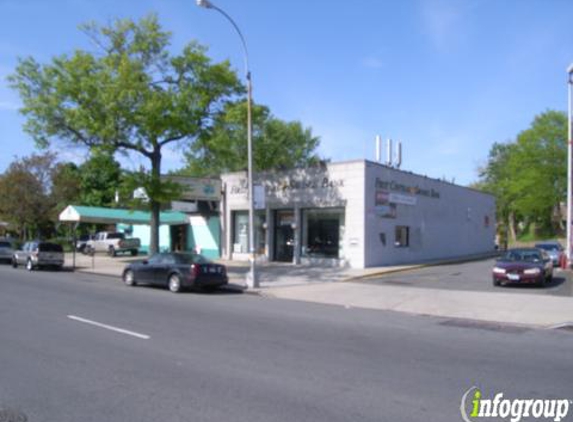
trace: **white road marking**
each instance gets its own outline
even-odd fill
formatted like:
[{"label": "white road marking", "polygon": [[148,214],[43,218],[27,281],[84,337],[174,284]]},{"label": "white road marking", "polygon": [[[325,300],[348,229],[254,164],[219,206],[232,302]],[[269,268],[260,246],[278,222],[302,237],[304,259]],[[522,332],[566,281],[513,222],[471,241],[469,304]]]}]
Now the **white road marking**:
[{"label": "white road marking", "polygon": [[150,336],[143,334],[138,333],[120,328],[100,323],[72,315],[67,315],[68,318],[72,320],[88,324],[120,333],[132,336],[138,338],[147,340],[150,339]]}]

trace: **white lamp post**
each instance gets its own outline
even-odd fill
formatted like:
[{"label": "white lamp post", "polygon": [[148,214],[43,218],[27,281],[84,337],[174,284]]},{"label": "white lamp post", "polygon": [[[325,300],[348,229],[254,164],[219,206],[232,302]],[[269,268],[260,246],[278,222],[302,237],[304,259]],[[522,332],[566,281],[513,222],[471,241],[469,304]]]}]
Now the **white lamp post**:
[{"label": "white lamp post", "polygon": [[247,132],[248,154],[248,182],[249,224],[249,232],[250,272],[247,278],[247,286],[258,288],[259,284],[256,269],[254,234],[254,221],[253,168],[252,145],[252,113],[251,109],[252,97],[252,82],[251,73],[249,69],[247,44],[239,28],[230,16],[221,9],[216,6],[208,0],[196,0],[198,6],[215,10],[222,14],[232,25],[235,29],[241,40],[243,46],[247,84]]},{"label": "white lamp post", "polygon": [[572,226],[573,222],[572,218],[573,214],[572,194],[573,184],[573,159],[572,146],[573,138],[572,115],[573,111],[572,98],[573,72],[573,63],[567,68],[568,80],[568,133],[567,137],[568,149],[568,159],[567,163],[568,167],[567,184],[567,243],[566,247],[567,259],[567,265],[570,269],[573,260],[572,239]]}]

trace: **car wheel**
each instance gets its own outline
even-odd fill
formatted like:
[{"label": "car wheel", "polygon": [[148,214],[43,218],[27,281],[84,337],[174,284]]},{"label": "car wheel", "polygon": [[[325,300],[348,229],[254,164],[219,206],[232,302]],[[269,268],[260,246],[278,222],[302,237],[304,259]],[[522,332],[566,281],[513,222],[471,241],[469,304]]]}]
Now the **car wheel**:
[{"label": "car wheel", "polygon": [[116,256],[116,252],[113,246],[110,246],[108,250],[108,254],[110,257],[114,257]]},{"label": "car wheel", "polygon": [[498,280],[494,278],[493,279],[493,286],[497,286],[495,287],[501,286],[501,282]]},{"label": "car wheel", "polygon": [[138,254],[138,250],[134,249],[135,250],[131,250],[131,256],[137,256]]},{"label": "car wheel", "polygon": [[34,266],[31,260],[29,258],[26,263],[26,268],[28,271],[32,271],[34,268]]},{"label": "car wheel", "polygon": [[12,260],[11,264],[13,268],[17,268],[18,267],[18,263],[16,259],[14,258],[12,258]]},{"label": "car wheel", "polygon": [[169,276],[168,283],[169,290],[174,293],[179,293],[181,290],[181,281],[180,276],[176,274],[173,274]]},{"label": "car wheel", "polygon": [[132,270],[128,270],[124,273],[123,278],[123,280],[126,285],[129,286],[136,286],[136,284],[134,274]]}]

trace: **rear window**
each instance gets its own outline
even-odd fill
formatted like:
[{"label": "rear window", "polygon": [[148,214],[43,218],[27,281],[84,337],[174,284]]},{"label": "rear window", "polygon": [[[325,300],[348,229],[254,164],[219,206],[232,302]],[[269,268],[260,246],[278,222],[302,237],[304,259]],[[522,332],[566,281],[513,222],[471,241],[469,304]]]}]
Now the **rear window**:
[{"label": "rear window", "polygon": [[536,247],[547,251],[557,251],[561,250],[561,246],[557,244],[537,244]]},{"label": "rear window", "polygon": [[48,243],[40,243],[38,248],[40,252],[63,252],[63,250],[62,246],[58,244]]},{"label": "rear window", "polygon": [[110,233],[107,235],[107,239],[124,239],[125,237],[124,233]]},{"label": "rear window", "polygon": [[210,263],[211,261],[201,255],[197,254],[178,254],[174,255],[178,264],[195,264],[193,263],[201,264]]},{"label": "rear window", "polygon": [[10,242],[0,241],[0,248],[11,248],[12,246]]}]

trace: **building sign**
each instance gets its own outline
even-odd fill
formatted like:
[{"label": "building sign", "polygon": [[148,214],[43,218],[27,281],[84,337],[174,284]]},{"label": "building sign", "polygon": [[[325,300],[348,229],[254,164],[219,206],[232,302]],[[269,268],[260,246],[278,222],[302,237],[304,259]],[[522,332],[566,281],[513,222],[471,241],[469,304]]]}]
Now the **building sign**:
[{"label": "building sign", "polygon": [[432,189],[425,189],[418,186],[411,186],[405,185],[395,181],[384,181],[376,177],[375,184],[376,189],[381,189],[404,194],[423,196],[431,198],[440,199],[440,193]]},{"label": "building sign", "polygon": [[216,179],[200,178],[196,178],[177,176],[166,176],[165,179],[166,179],[179,184],[184,188],[180,199],[185,200],[190,200],[194,201],[198,200],[209,201],[220,201],[221,197],[222,185],[220,180]]},{"label": "building sign", "polygon": [[[319,176],[321,177],[307,178],[297,180],[293,178],[287,178],[279,180],[266,180],[265,183],[266,192],[270,194],[284,193],[285,192],[298,190],[299,191],[315,189],[332,189],[344,187],[344,179],[332,179],[326,176]],[[246,179],[242,179],[230,187],[230,195],[243,195],[247,193],[248,187],[248,183]]]},{"label": "building sign", "polygon": [[395,193],[390,193],[389,196],[389,201],[390,203],[406,205],[415,206],[417,202],[417,198],[414,196]]},{"label": "building sign", "polygon": [[377,189],[375,196],[375,210],[377,215],[383,218],[396,218],[397,214],[397,208],[395,203],[390,203],[390,194],[388,191],[382,190]]},{"label": "building sign", "polygon": [[266,204],[265,199],[265,187],[261,185],[254,185],[253,188],[254,188],[253,197],[253,203],[254,209],[258,210],[265,209]]}]

